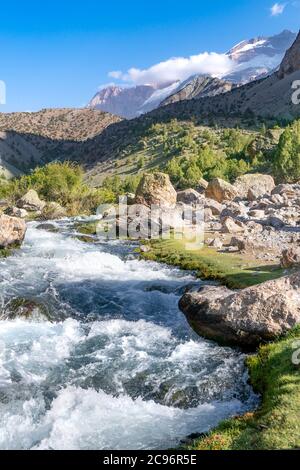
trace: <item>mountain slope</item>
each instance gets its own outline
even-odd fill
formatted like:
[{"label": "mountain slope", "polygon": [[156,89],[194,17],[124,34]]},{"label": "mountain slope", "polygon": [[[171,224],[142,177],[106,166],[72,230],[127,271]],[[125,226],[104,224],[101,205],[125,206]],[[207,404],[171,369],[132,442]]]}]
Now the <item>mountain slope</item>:
[{"label": "mountain slope", "polygon": [[160,120],[161,119],[180,116],[184,119],[188,119],[192,116],[196,116],[200,119],[206,117],[216,118],[221,117],[227,118],[246,115],[250,117],[257,116],[290,119],[300,117],[300,105],[293,104],[292,97],[294,90],[292,86],[295,81],[300,80],[300,32],[293,45],[287,52],[278,71],[274,73],[266,78],[235,88],[231,92],[208,98],[203,98],[199,100],[184,101],[157,109],[151,113],[152,118]]},{"label": "mountain slope", "polygon": [[232,60],[232,70],[221,78],[228,83],[220,86],[213,83],[211,88],[202,86],[203,75],[199,74],[188,78],[181,82],[175,81],[164,86],[152,85],[143,85],[126,88],[119,86],[110,86],[98,92],[90,102],[88,107],[105,111],[130,119],[151,111],[161,106],[182,100],[212,96],[231,90],[229,83],[244,84],[268,75],[280,65],[286,51],[292,44],[296,37],[295,33],[286,30],[279,34],[271,37],[259,37],[244,41],[233,47],[226,55]]},{"label": "mountain slope", "polygon": [[147,85],[138,86],[129,88],[124,88],[116,86],[110,86],[98,92],[89,103],[88,107],[92,109],[97,109],[103,111],[129,119],[130,119],[138,115],[140,109],[144,104],[153,94],[157,88]]},{"label": "mountain slope", "polygon": [[229,91],[233,88],[233,83],[223,80],[217,78],[213,78],[208,76],[197,76],[182,83],[173,94],[161,102],[161,106],[163,106],[185,100],[197,99],[210,96],[216,96],[220,94],[225,93]]},{"label": "mountain slope", "polygon": [[[203,126],[234,127],[238,126],[247,129],[260,129],[262,121],[266,121],[272,125],[276,124],[277,120],[285,118],[290,119],[300,117],[300,105],[292,104],[292,84],[296,79],[300,80],[300,64],[298,54],[300,47],[300,33],[295,42],[286,54],[279,71],[266,78],[235,88],[231,91],[217,96],[180,101],[162,106],[139,118],[129,121],[123,121],[107,128],[101,135],[86,143],[85,162],[90,177],[95,181],[99,181],[98,175],[104,170],[109,173],[114,171],[117,164],[119,174],[127,174],[128,170],[126,161],[130,155],[134,154],[136,159],[145,154],[143,150],[143,139],[148,136],[152,128],[162,123],[171,123],[174,118],[183,124],[187,122],[195,122],[197,126]],[[157,165],[158,161],[155,156],[155,151],[153,155]],[[163,147],[160,155],[164,155]]]},{"label": "mountain slope", "polygon": [[236,64],[231,73],[222,78],[238,83],[242,83],[244,84],[263,77],[278,68],[286,52],[292,45],[296,38],[296,34],[285,29],[283,32],[277,35],[269,37],[262,37],[254,38],[248,41],[243,41],[231,49],[227,54]]},{"label": "mountain slope", "polygon": [[48,109],[33,113],[0,113],[0,168],[0,173],[7,177],[17,175],[39,165],[55,159],[73,159],[80,151],[81,143],[102,133],[104,129],[114,123],[119,122],[120,118],[101,111],[85,109]]}]

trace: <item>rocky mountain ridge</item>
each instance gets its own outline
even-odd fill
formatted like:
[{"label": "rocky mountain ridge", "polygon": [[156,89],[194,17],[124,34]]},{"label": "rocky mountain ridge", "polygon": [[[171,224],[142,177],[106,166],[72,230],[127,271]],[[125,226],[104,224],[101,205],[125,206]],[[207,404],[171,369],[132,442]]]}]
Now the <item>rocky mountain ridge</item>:
[{"label": "rocky mountain ridge", "polygon": [[281,33],[270,37],[260,37],[243,41],[232,48],[226,54],[232,61],[232,71],[219,78],[226,83],[214,84],[210,87],[201,88],[201,81],[219,80],[215,77],[199,75],[190,77],[180,82],[175,81],[165,85],[140,85],[133,87],[125,87],[117,85],[110,86],[99,91],[87,105],[91,108],[99,109],[130,119],[151,111],[161,106],[183,100],[190,99],[198,99],[203,97],[212,96],[228,91],[233,87],[229,83],[244,84],[266,76],[278,68],[286,51],[292,44],[296,37],[296,33],[286,30]]}]

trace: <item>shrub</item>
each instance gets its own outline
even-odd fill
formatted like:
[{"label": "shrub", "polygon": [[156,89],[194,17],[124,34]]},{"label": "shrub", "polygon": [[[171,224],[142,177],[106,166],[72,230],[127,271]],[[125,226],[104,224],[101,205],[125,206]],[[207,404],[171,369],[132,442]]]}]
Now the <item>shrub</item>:
[{"label": "shrub", "polygon": [[285,129],[285,130],[281,136],[279,142],[275,155],[274,162],[274,172],[280,181],[291,183],[296,182],[300,180],[300,119]]}]

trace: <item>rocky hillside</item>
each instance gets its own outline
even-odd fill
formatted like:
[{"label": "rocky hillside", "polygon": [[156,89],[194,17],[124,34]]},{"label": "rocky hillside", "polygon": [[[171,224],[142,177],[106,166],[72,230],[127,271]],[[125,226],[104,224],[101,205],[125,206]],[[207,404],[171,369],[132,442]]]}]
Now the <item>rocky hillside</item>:
[{"label": "rocky hillside", "polygon": [[81,143],[98,135],[106,128],[113,123],[119,122],[120,118],[100,111],[87,109],[48,109],[33,113],[12,113],[8,114],[0,113],[0,173],[6,177],[15,176],[37,165],[56,159],[67,159],[75,157],[75,154],[80,153]]},{"label": "rocky hillside", "polygon": [[229,93],[222,94],[215,97],[199,99],[201,100],[184,101],[161,108],[152,112],[152,117],[158,119],[163,119],[167,116],[178,117],[179,115],[183,119],[193,116],[200,118],[211,117],[211,118],[224,117],[228,119],[238,116],[246,115],[250,118],[254,116],[269,117],[274,117],[286,119],[293,119],[300,116],[300,106],[292,103],[292,96],[294,92],[292,86],[295,81],[300,79],[300,63],[299,59],[300,49],[300,32],[292,46],[287,52],[280,66],[279,71],[274,73],[268,77],[234,89]]},{"label": "rocky hillside", "polygon": [[161,103],[162,107],[163,106],[185,100],[198,99],[205,97],[216,96],[220,94],[225,93],[231,90],[234,86],[232,82],[227,81],[207,76],[197,76],[192,79],[187,80],[181,85],[178,88],[174,93]]}]

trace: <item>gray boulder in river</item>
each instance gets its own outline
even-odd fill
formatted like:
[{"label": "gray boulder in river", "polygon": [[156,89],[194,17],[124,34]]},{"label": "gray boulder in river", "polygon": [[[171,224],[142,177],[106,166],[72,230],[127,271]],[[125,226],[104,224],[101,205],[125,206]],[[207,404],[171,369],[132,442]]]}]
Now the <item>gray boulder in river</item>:
[{"label": "gray boulder in river", "polygon": [[203,287],[199,292],[186,293],[181,299],[179,305],[193,329],[200,335],[226,345],[236,345],[251,349],[256,347],[260,344],[275,339],[282,334],[286,333],[300,322],[300,272],[293,275],[270,281],[239,291],[235,292],[224,287],[212,286]]}]

